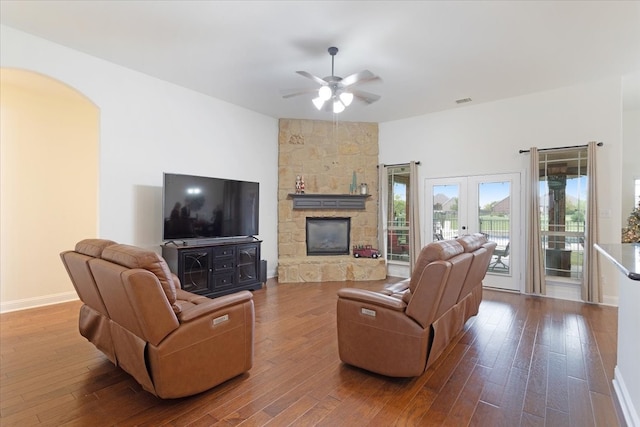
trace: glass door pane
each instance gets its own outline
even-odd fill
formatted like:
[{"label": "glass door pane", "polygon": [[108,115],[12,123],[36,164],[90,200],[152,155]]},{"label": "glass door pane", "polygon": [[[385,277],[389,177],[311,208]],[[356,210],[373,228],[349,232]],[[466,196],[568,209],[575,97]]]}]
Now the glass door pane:
[{"label": "glass door pane", "polygon": [[489,267],[489,272],[497,274],[502,274],[509,275],[511,272],[510,262],[511,222],[511,181],[501,181],[497,182],[482,182],[478,183],[478,221],[479,231],[487,236],[488,240],[498,243]]},{"label": "glass door pane", "polygon": [[446,184],[444,185],[434,185],[432,188],[432,218],[433,240],[444,240],[458,237],[460,224],[459,208],[460,192],[460,184]]},{"label": "glass door pane", "polygon": [[516,173],[486,175],[469,177],[469,198],[471,202],[469,213],[470,233],[477,232],[485,233],[490,241],[496,242],[497,246],[488,267],[487,274],[483,283],[488,287],[519,291],[523,288],[521,275],[522,253],[521,243],[522,231],[520,225],[522,220],[520,206],[520,175]]}]

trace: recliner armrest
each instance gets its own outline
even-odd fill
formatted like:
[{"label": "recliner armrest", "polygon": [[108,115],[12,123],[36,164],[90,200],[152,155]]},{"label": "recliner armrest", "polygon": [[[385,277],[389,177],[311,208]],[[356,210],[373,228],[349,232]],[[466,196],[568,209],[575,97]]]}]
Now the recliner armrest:
[{"label": "recliner armrest", "polygon": [[410,285],[410,277],[399,282],[393,284],[385,285],[384,290],[390,292],[390,294],[398,293],[402,293],[409,289]]},{"label": "recliner armrest", "polygon": [[344,288],[337,291],[338,298],[342,298],[367,303],[396,311],[404,311],[407,305],[403,300],[375,292],[361,289],[351,288]]},{"label": "recliner armrest", "polygon": [[208,301],[195,305],[190,308],[184,310],[178,314],[178,319],[180,323],[188,322],[202,316],[225,308],[231,306],[244,303],[244,302],[251,301],[253,297],[252,293],[248,291],[241,291],[239,292],[218,297],[214,299],[208,299]]},{"label": "recliner armrest", "polygon": [[205,297],[205,296],[186,291],[182,289],[176,289],[176,297],[178,301],[185,301],[196,304],[201,304],[210,300],[210,298]]}]

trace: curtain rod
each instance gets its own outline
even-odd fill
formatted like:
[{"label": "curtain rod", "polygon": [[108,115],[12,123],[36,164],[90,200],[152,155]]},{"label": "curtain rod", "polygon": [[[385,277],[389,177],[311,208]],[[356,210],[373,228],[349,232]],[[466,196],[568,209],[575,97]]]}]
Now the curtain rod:
[{"label": "curtain rod", "polygon": [[[541,149],[537,150],[540,152],[548,151],[565,149],[576,148],[584,148],[589,146],[587,145],[578,145],[574,146],[567,146],[551,148]],[[531,152],[529,151],[531,150],[519,150],[519,154]],[[599,142],[595,145],[599,146],[603,146],[604,144],[603,142]]]},{"label": "curtain rod", "polygon": [[[400,163],[396,164],[382,164],[384,168],[385,167],[390,167],[403,166],[407,166],[411,163]],[[416,161],[415,163],[416,165],[420,165],[421,163],[420,161]],[[379,167],[378,165],[377,167]]]}]

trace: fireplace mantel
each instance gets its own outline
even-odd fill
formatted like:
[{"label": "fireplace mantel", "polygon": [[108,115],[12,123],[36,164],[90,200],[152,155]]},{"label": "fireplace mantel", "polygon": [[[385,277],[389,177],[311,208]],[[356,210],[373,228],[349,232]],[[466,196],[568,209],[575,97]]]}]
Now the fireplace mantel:
[{"label": "fireplace mantel", "polygon": [[346,210],[352,210],[365,209],[365,200],[370,197],[370,195],[350,194],[308,194],[288,194],[289,198],[293,199],[293,209],[323,209]]}]

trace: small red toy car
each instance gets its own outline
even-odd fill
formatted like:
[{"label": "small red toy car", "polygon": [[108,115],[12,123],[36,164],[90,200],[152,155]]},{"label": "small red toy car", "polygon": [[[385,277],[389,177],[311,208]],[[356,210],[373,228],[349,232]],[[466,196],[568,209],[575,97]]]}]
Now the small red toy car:
[{"label": "small red toy car", "polygon": [[371,246],[373,245],[357,245],[353,247],[353,256],[357,258],[362,257],[373,258],[377,258],[381,256],[379,251]]}]

